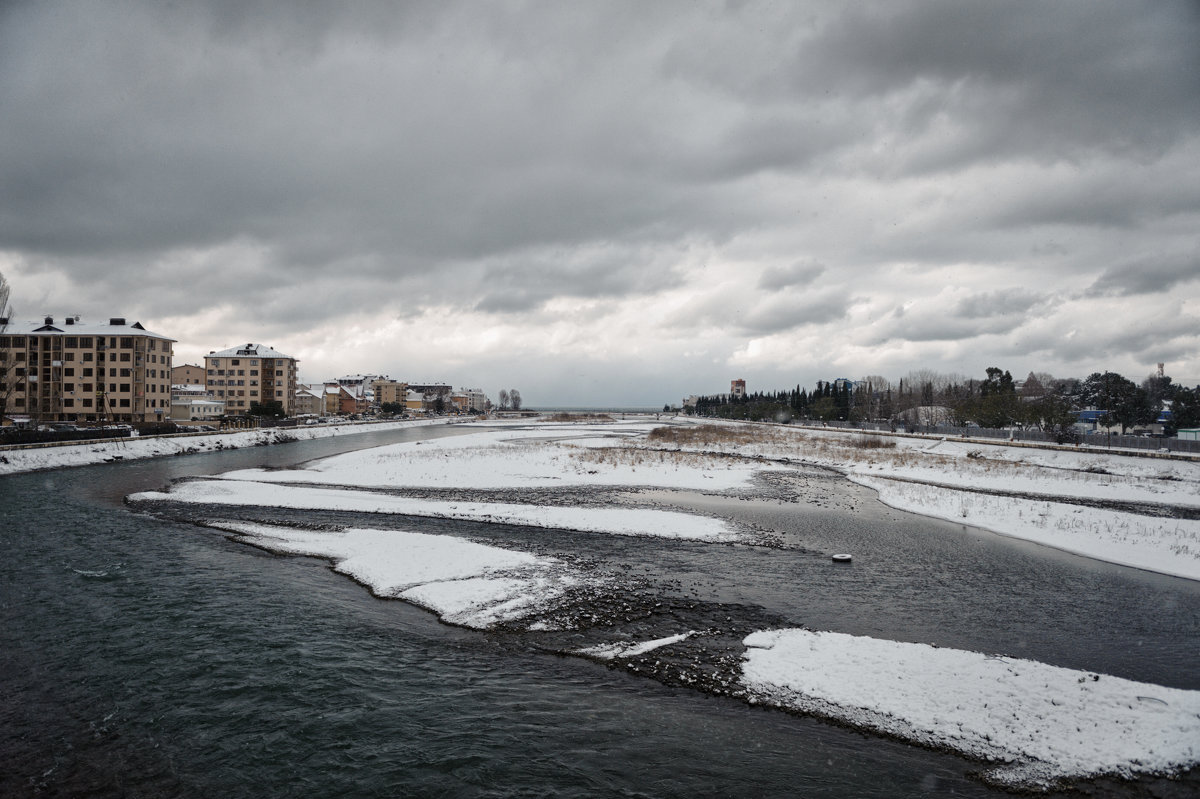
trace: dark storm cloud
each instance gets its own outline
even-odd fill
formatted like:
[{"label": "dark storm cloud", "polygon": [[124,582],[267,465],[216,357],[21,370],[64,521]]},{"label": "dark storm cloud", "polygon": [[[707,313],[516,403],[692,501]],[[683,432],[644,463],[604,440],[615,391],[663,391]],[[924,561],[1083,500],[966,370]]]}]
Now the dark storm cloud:
[{"label": "dark storm cloud", "polygon": [[1186,283],[1200,280],[1200,251],[1184,254],[1174,254],[1151,257],[1113,267],[1102,273],[1088,289],[1090,295],[1110,295],[1127,296],[1165,292]]},{"label": "dark storm cloud", "polygon": [[825,296],[789,295],[770,298],[762,302],[735,320],[739,328],[749,335],[766,335],[784,332],[795,328],[822,324],[845,318],[852,301],[848,295],[839,293]]},{"label": "dark storm cloud", "polygon": [[[1195,258],[1152,254],[1192,252],[1200,186],[1200,11],[1190,2],[965,3],[940,0],[833,3],[556,3],[362,2],[330,5],[216,0],[183,4],[49,2],[0,4],[0,259],[54,291],[176,315],[214,309],[276,329],[372,317],[415,321],[435,307],[519,325],[544,325],[555,300],[619,302],[663,297],[668,333],[720,330],[725,353],[741,349],[744,338],[836,325],[866,308],[916,301],[904,319],[859,320],[886,341],[945,341],[1012,332],[1037,314],[1072,313],[1038,299],[1071,291],[1098,298],[1194,287]],[[749,275],[730,295],[711,300],[711,281],[726,281],[734,263]],[[943,306],[931,300],[944,285],[960,288]]]},{"label": "dark storm cloud", "polygon": [[787,268],[770,267],[764,270],[758,282],[758,288],[770,291],[787,288],[808,286],[818,279],[825,271],[825,267],[817,263],[805,262],[798,262]]},{"label": "dark storm cloud", "polygon": [[979,319],[999,316],[1022,315],[1048,300],[1046,296],[1027,289],[1005,289],[974,294],[959,301],[954,308],[954,316],[964,319]]}]

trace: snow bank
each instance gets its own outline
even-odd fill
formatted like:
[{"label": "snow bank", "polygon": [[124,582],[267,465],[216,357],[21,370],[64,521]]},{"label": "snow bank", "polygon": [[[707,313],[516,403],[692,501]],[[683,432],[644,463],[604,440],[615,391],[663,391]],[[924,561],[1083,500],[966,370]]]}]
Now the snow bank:
[{"label": "snow bank", "polygon": [[241,470],[223,475],[231,480],[386,487],[438,487],[455,486],[478,489],[512,489],[545,486],[582,486],[680,488],[701,487],[710,490],[727,490],[746,486],[765,465],[744,463],[732,459],[635,451],[623,457],[607,451],[625,445],[656,427],[652,424],[614,426],[544,423],[533,429],[499,429],[432,441],[407,442],[338,455],[289,471]]},{"label": "snow bank", "polygon": [[271,444],[387,430],[396,428],[449,423],[443,419],[432,419],[328,426],[305,426],[219,433],[113,439],[76,444],[0,450],[0,475],[90,465],[119,460],[132,460]]},{"label": "snow bank", "polygon": [[724,521],[677,512],[635,508],[594,508],[505,503],[441,501],[419,499],[366,491],[283,485],[222,479],[218,480],[195,480],[178,483],[168,492],[142,492],[128,496],[129,501],[167,501],[202,504],[274,507],[307,510],[327,510],[443,518],[601,533],[715,541],[732,541],[737,537]]},{"label": "snow bank", "polygon": [[[750,440],[733,444],[715,437],[712,443],[684,446],[689,450],[725,452],[749,458],[777,458],[829,467],[878,492],[882,502],[902,510],[961,523],[1100,560],[1200,581],[1200,520],[1136,513],[1097,505],[1118,502],[1180,507],[1179,516],[1192,515],[1200,505],[1200,460],[1140,458],[1078,449],[1040,449],[957,440],[872,436],[866,433],[725,423],[721,427],[738,426]],[[1097,504],[1090,507],[1056,500],[1060,498],[1084,499]],[[865,440],[895,445],[875,448],[859,446]],[[1007,496],[984,493],[990,491],[1027,495]]]},{"label": "snow bank", "polygon": [[1200,692],[1174,689],[1024,660],[827,632],[790,629],[754,633],[747,637],[742,679],[753,700],[826,717],[927,746],[946,748],[974,758],[1004,763],[988,772],[990,780],[1029,788],[1057,780],[1111,774],[1121,776],[1184,770],[1200,762]]},{"label": "snow bank", "polygon": [[988,495],[881,478],[855,475],[851,479],[875,490],[885,504],[899,509],[969,525],[1093,558],[1200,581],[1200,520],[1151,517],[1124,512],[1050,501]]},{"label": "snow bank", "polygon": [[403,599],[437,613],[445,622],[480,629],[521,619],[540,610],[571,587],[582,584],[582,579],[559,560],[476,543],[461,538],[401,531],[355,528],[333,533],[250,523],[218,521],[211,526],[237,533],[239,541],[281,553],[321,557],[333,560],[335,570],[369,587],[376,596]]}]

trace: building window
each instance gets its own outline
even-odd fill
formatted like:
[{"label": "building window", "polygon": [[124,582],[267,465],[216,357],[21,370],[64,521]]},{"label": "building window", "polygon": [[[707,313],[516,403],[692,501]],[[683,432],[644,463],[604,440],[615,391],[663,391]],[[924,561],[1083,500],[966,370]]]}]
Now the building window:
[{"label": "building window", "polygon": [[79,346],[82,348],[90,348],[94,346],[93,338],[89,337],[81,337]]},{"label": "building window", "polygon": [[69,392],[74,392],[74,383],[64,383],[64,391]]},{"label": "building window", "polygon": [[127,352],[121,352],[119,360],[123,362],[129,362],[131,359],[131,354]]},{"label": "building window", "polygon": [[131,370],[128,368],[120,368],[120,377],[126,377],[126,378],[131,376]]},{"label": "building window", "polygon": [[120,392],[125,393],[130,392],[130,384],[126,383],[127,384],[120,384]]},{"label": "building window", "polygon": [[84,352],[82,359],[85,362],[89,362],[93,361],[93,352]]},{"label": "building window", "polygon": [[68,348],[74,348],[78,347],[78,338],[69,336],[64,338],[64,346]]},{"label": "building window", "polygon": [[130,337],[122,337],[120,345],[123,348],[133,348],[133,339]]},{"label": "building window", "polygon": [[90,393],[94,391],[94,384],[90,383],[82,383],[82,391],[86,393]]},{"label": "building window", "polygon": [[74,399],[70,398],[66,398],[63,402],[64,407],[74,407]]},{"label": "building window", "polygon": [[82,377],[92,377],[94,372],[92,368],[82,368]]},{"label": "building window", "polygon": [[64,368],[63,374],[67,377],[74,377],[74,368]]},{"label": "building window", "polygon": [[93,400],[89,398],[83,398],[82,401],[82,407],[89,408],[93,406]]},{"label": "building window", "polygon": [[126,407],[124,408],[130,407],[130,399],[126,398],[119,399],[119,407]]},{"label": "building window", "polygon": [[231,365],[236,366],[240,365],[240,359],[232,359],[231,361]]}]

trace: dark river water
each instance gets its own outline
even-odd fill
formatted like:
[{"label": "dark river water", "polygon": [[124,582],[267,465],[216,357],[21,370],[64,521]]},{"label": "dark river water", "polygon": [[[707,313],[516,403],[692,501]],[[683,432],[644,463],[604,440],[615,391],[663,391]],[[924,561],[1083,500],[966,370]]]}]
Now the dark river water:
[{"label": "dark river water", "polygon": [[[751,498],[648,491],[634,499],[721,515],[762,536],[757,545],[714,545],[433,520],[327,514],[321,520],[449,534],[564,558],[615,577],[623,597],[597,597],[594,627],[541,635],[525,630],[474,631],[452,627],[401,601],[379,600],[317,559],[271,555],[169,514],[140,512],[123,505],[122,497],[185,477],[254,466],[287,466],[354,448],[457,433],[452,429],[415,429],[0,478],[0,796],[194,797],[875,796],[1006,796],[972,777],[979,764],[814,720],[750,706],[719,688],[736,670],[736,643],[745,633],[770,626],[800,626],[1006,654],[1176,687],[1200,690],[1200,590],[1196,583],[1105,564],[887,509],[865,490],[814,470]],[[723,629],[730,648],[693,667],[685,652],[610,666],[557,653],[622,635],[638,640],[691,628]],[[1179,780],[1101,781],[1081,786],[1087,796],[1197,796],[1200,782],[1194,772]],[[855,552],[849,567],[830,564],[829,552]],[[695,688],[689,667],[708,676]]]}]

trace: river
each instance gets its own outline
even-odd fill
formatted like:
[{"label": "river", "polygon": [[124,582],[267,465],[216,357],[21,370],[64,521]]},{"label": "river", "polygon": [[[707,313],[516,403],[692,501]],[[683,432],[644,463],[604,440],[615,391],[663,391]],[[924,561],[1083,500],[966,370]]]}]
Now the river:
[{"label": "river", "polygon": [[[363,446],[456,434],[454,429],[418,428],[174,458],[122,463],[0,478],[0,614],[0,795],[125,797],[444,796],[1005,796],[971,777],[978,764],[810,719],[752,707],[732,697],[683,685],[671,669],[624,670],[554,653],[571,647],[562,637],[458,629],[402,602],[378,599],[315,559],[271,555],[184,520],[132,512],[122,497],[185,477],[254,466],[282,467]],[[731,632],[785,624],[1009,654],[1176,687],[1200,689],[1200,589],[1192,582],[1105,564],[884,508],[865,490],[816,470],[793,486],[807,501],[647,492],[639,501],[702,509],[771,532],[773,546],[682,544],[426,519],[391,520],[404,529],[460,535],[597,563],[628,580],[631,597],[671,607],[669,615],[633,619],[650,634],[667,619],[680,625],[726,624]],[[1181,779],[1088,784],[1095,795],[1195,796],[1200,783],[1193,773]],[[845,569],[821,554],[831,548],[874,553]]]}]

